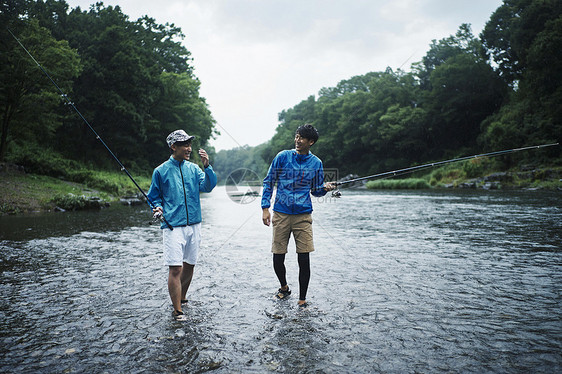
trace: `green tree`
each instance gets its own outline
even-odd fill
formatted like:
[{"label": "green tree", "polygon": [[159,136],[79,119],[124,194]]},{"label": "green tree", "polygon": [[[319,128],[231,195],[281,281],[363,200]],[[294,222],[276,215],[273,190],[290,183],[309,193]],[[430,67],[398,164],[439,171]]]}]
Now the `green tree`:
[{"label": "green tree", "polygon": [[423,108],[410,106],[402,106],[395,104],[389,108],[385,114],[380,119],[381,124],[377,132],[378,137],[382,143],[392,145],[392,160],[404,160],[398,162],[397,165],[389,165],[392,169],[393,166],[400,167],[416,161],[420,162],[420,157],[427,154],[427,132],[425,125],[427,122],[427,113]]},{"label": "green tree", "polygon": [[[2,40],[0,58],[0,76],[3,83],[0,92],[0,104],[3,108],[2,113],[2,124],[0,138],[0,161],[5,158],[10,144],[19,147],[35,144],[48,144],[54,141],[55,134],[67,112],[62,108],[60,94],[56,88],[24,50],[6,30],[2,30]],[[40,27],[37,21],[33,19],[16,19],[9,23],[9,27],[34,57],[53,78],[65,93],[71,92],[72,79],[80,73],[80,62],[77,52],[69,47],[68,42],[55,40],[47,29]]]},{"label": "green tree", "polygon": [[[407,153],[397,144],[415,144],[410,139],[420,134],[419,131],[426,126],[422,116],[414,116],[405,121],[397,119],[396,114],[400,113],[404,114],[410,110],[418,107],[420,93],[419,80],[412,73],[406,74],[400,71],[394,72],[389,68],[380,77],[371,81],[371,89],[370,108],[366,124],[361,127],[362,139],[365,145],[364,156],[366,166],[371,165],[364,172],[373,173],[384,169],[401,167],[421,158],[426,153],[419,149],[411,149]],[[399,121],[391,123],[391,118]]]},{"label": "green tree", "polygon": [[499,110],[507,94],[507,88],[498,75],[488,64],[485,51],[480,41],[474,37],[469,24],[462,24],[456,34],[432,43],[421,63],[414,64],[416,75],[419,79],[421,90],[418,96],[419,106],[425,110],[426,130],[423,132],[427,139],[427,157],[431,159],[441,158],[449,153],[463,153],[475,151],[482,121]]},{"label": "green tree", "polygon": [[[178,42],[184,37],[180,29],[171,24],[159,25],[152,18],[145,16],[136,21],[130,21],[128,16],[122,13],[120,7],[105,6],[100,2],[84,11],[78,7],[66,15],[51,11],[56,4],[51,6],[50,14],[56,14],[56,21],[43,16],[43,22],[59,31],[80,53],[84,62],[84,71],[74,85],[76,105],[108,145],[125,164],[135,166],[141,169],[148,169],[166,150],[161,151],[161,139],[168,133],[170,128],[189,127],[197,128],[198,141],[205,144],[214,133],[214,122],[203,98],[198,95],[199,83],[190,64],[190,52]],[[58,145],[68,156],[79,155],[83,161],[95,160],[93,164],[113,166],[112,159],[94,157],[105,150],[78,118],[66,122],[59,132],[63,141]],[[139,147],[152,150],[149,152],[138,153]],[[183,113],[179,114],[179,106],[182,106]],[[188,121],[178,125],[179,120]]]},{"label": "green tree", "polygon": [[190,64],[191,60],[191,53],[177,41],[186,38],[181,29],[173,24],[157,24],[155,20],[147,16],[144,16],[134,22],[135,32],[138,41],[142,46],[143,58],[147,61],[147,65],[159,72],[163,71],[177,74],[186,73],[193,77],[193,68]]},{"label": "green tree", "polygon": [[159,85],[161,89],[154,104],[151,109],[150,114],[153,119],[147,128],[147,149],[151,149],[149,161],[153,165],[161,161],[167,152],[166,148],[162,147],[166,135],[177,129],[184,129],[191,135],[195,135],[194,149],[200,146],[206,146],[208,141],[215,133],[214,120],[204,99],[199,96],[200,81],[187,73],[179,73],[161,72]]},{"label": "green tree", "polygon": [[[77,94],[74,100],[88,121],[123,162],[129,164],[138,162],[138,146],[146,140],[146,128],[147,114],[158,88],[158,78],[142,59],[142,45],[135,37],[135,27],[121,11],[119,7],[104,7],[101,2],[87,12],[83,12],[78,8],[71,11],[64,23],[65,32],[71,45],[76,46],[84,61],[84,71],[74,84],[74,90]],[[105,151],[102,145],[80,121],[79,117],[66,123],[60,132],[61,138],[66,140],[62,145],[68,156],[77,155],[83,160],[95,160],[97,164],[112,165],[112,159],[95,157],[99,153]]]},{"label": "green tree", "polygon": [[529,59],[533,55],[532,46],[538,34],[542,32],[547,24],[559,18],[562,13],[562,2],[558,0],[505,0],[503,4],[492,14],[481,35],[483,45],[489,52],[493,60],[505,81],[511,85],[516,85],[528,67]]},{"label": "green tree", "polygon": [[65,24],[69,7],[65,0],[37,0],[35,1],[29,1],[29,17],[38,20],[40,25],[50,30],[53,36],[58,40],[62,40],[66,39],[64,34],[65,30]]},{"label": "green tree", "polygon": [[[128,168],[150,169],[168,153],[163,140],[173,129],[184,128],[198,137],[196,146],[206,146],[208,152],[214,152],[206,144],[216,133],[214,121],[204,98],[199,95],[200,82],[193,74],[190,52],[180,43],[184,36],[180,29],[172,24],[159,25],[147,15],[133,22],[118,7],[106,6],[100,2],[83,11],[80,7],[70,10],[65,0],[9,0],[0,4],[0,19],[13,28],[32,52],[51,74],[54,80],[71,98],[75,105],[104,141]],[[41,147],[59,151],[70,159],[76,159],[93,166],[116,167],[111,157],[98,157],[107,151],[76,113],[64,110],[54,86],[40,72],[6,31],[0,31],[2,38],[0,42],[2,65],[0,69],[3,85],[0,89],[0,104],[4,106],[0,139],[0,156],[4,157],[10,143],[27,144],[41,143]],[[149,152],[138,152],[146,148]],[[83,66],[78,59],[79,53]]]},{"label": "green tree", "polygon": [[[513,88],[508,101],[502,108],[500,112],[488,118],[483,124],[483,132],[479,140],[489,148],[510,148],[533,144],[559,141],[562,130],[562,111],[560,104],[562,97],[562,2],[547,0],[508,0],[496,10],[482,33],[484,44],[491,52],[492,58],[502,76]],[[560,151],[558,147],[548,150],[549,155],[560,157]],[[520,157],[532,159],[533,155],[520,155]]]},{"label": "green tree", "polygon": [[442,151],[451,151],[465,148],[469,152],[475,150],[480,132],[481,124],[486,118],[499,110],[507,92],[507,88],[500,78],[486,62],[470,54],[460,54],[450,58],[431,73],[430,78],[432,89],[425,95],[424,106],[430,116],[432,145]]},{"label": "green tree", "polygon": [[414,70],[422,88],[428,90],[432,89],[431,80],[431,74],[436,68],[445,63],[448,59],[461,54],[468,54],[472,55],[476,58],[481,58],[485,56],[485,50],[479,40],[475,39],[469,24],[462,24],[455,35],[451,35],[438,41],[433,40],[428,51],[421,61],[413,64]]},{"label": "green tree", "polygon": [[[404,154],[397,151],[395,144],[387,138],[382,138],[379,133],[382,126],[381,118],[386,115],[388,110],[397,106],[402,107],[415,107],[417,100],[418,84],[415,78],[410,74],[406,74],[400,71],[394,72],[389,68],[384,72],[370,73],[360,77],[354,77],[355,82],[364,80],[364,84],[354,86],[360,89],[349,90],[341,95],[334,98],[324,96],[319,99],[319,118],[315,123],[325,136],[319,140],[316,151],[330,167],[336,167],[344,174],[353,172],[358,173],[374,172],[386,167],[395,162],[388,162],[395,156],[403,160]],[[415,132],[402,132],[408,136]],[[423,126],[422,123],[414,126]]]}]

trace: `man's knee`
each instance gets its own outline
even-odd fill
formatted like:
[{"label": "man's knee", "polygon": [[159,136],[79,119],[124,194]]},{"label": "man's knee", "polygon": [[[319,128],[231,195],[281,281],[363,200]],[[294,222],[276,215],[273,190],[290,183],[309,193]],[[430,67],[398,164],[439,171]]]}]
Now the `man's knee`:
[{"label": "man's knee", "polygon": [[309,266],[310,264],[310,258],[309,253],[298,253],[298,262],[300,266]]},{"label": "man's knee", "polygon": [[182,266],[170,266],[169,269],[169,276],[174,278],[180,276],[182,271]]}]

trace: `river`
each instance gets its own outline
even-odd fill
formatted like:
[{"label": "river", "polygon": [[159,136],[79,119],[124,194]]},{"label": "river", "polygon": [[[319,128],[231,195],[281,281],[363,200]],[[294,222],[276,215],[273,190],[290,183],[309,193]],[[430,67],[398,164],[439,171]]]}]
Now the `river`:
[{"label": "river", "polygon": [[147,207],[115,207],[93,212],[76,212],[0,217],[1,371],[29,373],[226,373],[544,373],[562,372],[562,193],[538,191],[343,191],[343,198],[316,198],[313,224],[316,250],[311,256],[312,275],[308,294],[309,308],[297,308],[298,268],[292,239],[286,261],[288,281],[295,293],[286,301],[272,298],[278,286],[271,264],[271,228],[262,225],[259,198],[237,203],[228,198],[224,187],[217,187],[212,193],[203,195],[203,243],[186,310],[188,322],[174,322],[166,286],[167,270],[162,264],[160,228],[151,224]]}]

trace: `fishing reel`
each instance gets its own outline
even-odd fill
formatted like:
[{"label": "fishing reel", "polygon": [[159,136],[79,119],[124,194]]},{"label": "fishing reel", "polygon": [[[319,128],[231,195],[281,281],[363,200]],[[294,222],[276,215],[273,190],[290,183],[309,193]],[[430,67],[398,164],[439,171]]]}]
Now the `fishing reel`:
[{"label": "fishing reel", "polygon": [[331,196],[334,198],[339,198],[343,195],[342,194],[339,189],[335,189],[334,191],[333,189]]},{"label": "fishing reel", "polygon": [[153,221],[154,223],[159,222],[163,222],[164,220],[163,213],[161,211],[157,211],[153,213]]},{"label": "fishing reel", "polygon": [[171,226],[171,225],[165,218],[162,211],[159,210],[153,213],[153,220],[151,224],[154,223],[159,222],[163,223],[171,230],[175,229]]}]

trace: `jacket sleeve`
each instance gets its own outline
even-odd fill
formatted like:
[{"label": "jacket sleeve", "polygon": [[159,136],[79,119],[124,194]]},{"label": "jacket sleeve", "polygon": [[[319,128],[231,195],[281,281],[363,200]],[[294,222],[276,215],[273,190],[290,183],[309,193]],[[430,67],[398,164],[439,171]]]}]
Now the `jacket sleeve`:
[{"label": "jacket sleeve", "polygon": [[162,201],[160,183],[160,174],[158,170],[154,170],[151,183],[149,190],[147,194],[148,199],[147,203],[151,208],[156,207],[162,207]]},{"label": "jacket sleeve", "polygon": [[312,181],[311,192],[312,196],[320,197],[326,195],[327,191],[324,188],[324,178],[323,165],[321,161],[319,167],[316,171],[315,176]]},{"label": "jacket sleeve", "polygon": [[267,175],[264,179],[263,184],[261,204],[262,209],[271,207],[271,200],[273,188],[278,179],[279,174],[280,170],[280,152],[274,159],[271,164],[268,171]]},{"label": "jacket sleeve", "polygon": [[202,171],[198,166],[199,176],[199,190],[202,192],[211,192],[217,184],[217,177],[211,165],[210,165]]}]

